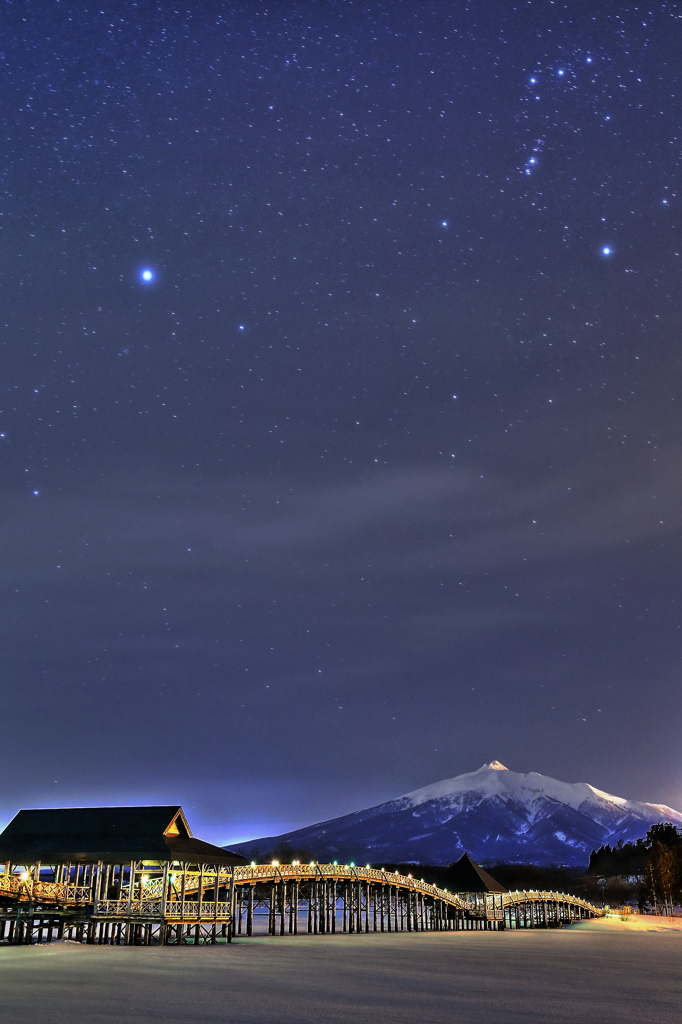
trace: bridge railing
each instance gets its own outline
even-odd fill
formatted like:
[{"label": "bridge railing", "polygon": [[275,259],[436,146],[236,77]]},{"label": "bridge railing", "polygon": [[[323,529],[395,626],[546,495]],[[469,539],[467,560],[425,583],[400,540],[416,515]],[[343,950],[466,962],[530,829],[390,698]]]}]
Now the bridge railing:
[{"label": "bridge railing", "polygon": [[12,896],[22,902],[40,902],[72,904],[87,904],[92,902],[92,889],[88,886],[76,886],[63,882],[55,883],[35,881],[30,878],[26,879],[19,875],[4,872],[0,877],[0,895]]},{"label": "bridge railing", "polygon": [[520,903],[541,902],[566,903],[572,906],[580,907],[598,916],[603,916],[604,912],[602,908],[596,906],[583,898],[570,894],[553,891],[517,891],[501,894],[504,906],[515,905]]},{"label": "bridge railing", "polygon": [[289,865],[283,864],[271,864],[246,867],[235,867],[234,872],[234,885],[242,885],[256,882],[297,880],[308,881],[317,879],[350,880],[370,882],[375,884],[390,885],[419,892],[464,910],[471,911],[475,909],[472,903],[459,895],[421,880],[384,870],[350,865],[326,864]]},{"label": "bridge railing", "polygon": [[130,902],[126,899],[120,900],[100,900],[95,903],[94,916],[98,918],[145,918],[187,921],[229,920],[231,915],[230,903],[222,901],[187,901],[167,900],[164,905],[163,900],[134,900]]},{"label": "bridge railing", "polygon": [[[602,916],[604,911],[583,898],[565,893],[526,890],[500,894],[454,893],[421,880],[380,869],[333,864],[267,864],[219,870],[217,880],[215,871],[169,873],[167,881],[166,907],[191,906],[194,901],[182,900],[182,896],[202,893],[215,887],[229,889],[231,885],[241,886],[267,882],[328,880],[335,881],[347,880],[390,886],[415,891],[472,915],[497,919],[505,908],[518,904],[543,902],[562,903],[581,908],[595,916]],[[93,889],[88,886],[75,886],[65,882],[54,883],[37,881],[16,874],[4,873],[0,875],[0,895],[8,895],[21,902],[38,902],[84,905],[95,903]],[[161,912],[159,908],[164,896],[164,876],[156,876],[135,890],[138,898],[130,901],[127,887],[123,888],[117,900],[98,900],[96,906],[112,908],[101,912],[108,914],[132,913],[154,916]],[[226,914],[227,903],[219,902],[219,916]],[[195,905],[204,907],[216,905],[198,899]],[[202,910],[202,917],[213,912]]]}]

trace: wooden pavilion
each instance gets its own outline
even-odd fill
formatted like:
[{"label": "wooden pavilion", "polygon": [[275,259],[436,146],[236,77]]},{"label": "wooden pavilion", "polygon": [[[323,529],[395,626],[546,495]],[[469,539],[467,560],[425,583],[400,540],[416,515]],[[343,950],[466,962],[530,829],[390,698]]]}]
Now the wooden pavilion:
[{"label": "wooden pavilion", "polygon": [[234,866],[247,864],[245,857],[195,838],[180,805],[169,806],[72,808],[21,810],[0,835],[0,864],[5,866],[0,878],[0,937],[22,942],[22,933],[44,927],[63,936],[65,928],[90,941],[184,941],[189,929],[198,941],[222,936],[231,939]]}]

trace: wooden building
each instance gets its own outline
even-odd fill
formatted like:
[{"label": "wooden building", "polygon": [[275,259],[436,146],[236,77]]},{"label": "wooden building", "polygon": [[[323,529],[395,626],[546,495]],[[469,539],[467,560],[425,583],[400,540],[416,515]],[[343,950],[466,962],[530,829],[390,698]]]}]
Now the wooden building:
[{"label": "wooden building", "polygon": [[233,867],[247,863],[243,857],[194,837],[181,807],[177,806],[74,808],[21,810],[0,835],[0,864],[5,866],[0,878],[0,940],[30,941],[36,927],[63,936],[65,931],[94,942],[185,941],[189,932],[198,940],[215,940],[217,935],[230,939],[233,914]]}]

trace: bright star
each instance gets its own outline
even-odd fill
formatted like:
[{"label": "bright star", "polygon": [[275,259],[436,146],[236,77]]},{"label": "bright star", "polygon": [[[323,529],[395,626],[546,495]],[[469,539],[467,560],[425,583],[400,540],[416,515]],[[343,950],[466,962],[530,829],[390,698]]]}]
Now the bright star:
[{"label": "bright star", "polygon": [[448,222],[444,220],[444,221],[441,222],[441,226],[445,228],[448,226]]},{"label": "bright star", "polygon": [[530,80],[530,84],[536,84],[537,80],[536,78],[531,78]]},{"label": "bright star", "polygon": [[612,254],[612,249],[608,246],[604,246],[601,251],[604,256],[608,256]]},{"label": "bright star", "polygon": [[564,71],[563,69],[558,69],[557,73],[559,76],[563,76],[565,72]]},{"label": "bright star", "polygon": [[140,271],[140,280],[145,283],[148,284],[153,282],[155,278],[155,272],[150,268],[145,268]]},{"label": "bright star", "polygon": [[528,162],[531,164],[535,164],[536,162],[536,158],[532,157],[531,157]]},{"label": "bright star", "polygon": [[40,493],[39,490],[34,490],[33,493],[34,496],[39,496]]}]

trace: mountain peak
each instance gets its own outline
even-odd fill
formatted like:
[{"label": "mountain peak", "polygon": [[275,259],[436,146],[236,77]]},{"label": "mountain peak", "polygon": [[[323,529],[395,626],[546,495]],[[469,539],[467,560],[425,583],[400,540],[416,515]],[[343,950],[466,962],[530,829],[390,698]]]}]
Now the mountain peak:
[{"label": "mountain peak", "polygon": [[346,862],[450,864],[467,851],[470,856],[483,863],[562,864],[585,868],[591,849],[639,839],[652,824],[668,821],[682,826],[682,813],[667,807],[627,800],[610,794],[585,783],[566,783],[535,772],[517,773],[495,759],[476,770],[425,787],[379,805],[278,836],[254,840],[240,846],[239,852],[251,856],[289,844],[292,849],[307,849],[319,862]]}]

